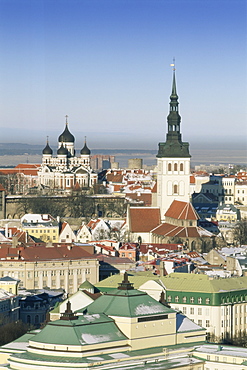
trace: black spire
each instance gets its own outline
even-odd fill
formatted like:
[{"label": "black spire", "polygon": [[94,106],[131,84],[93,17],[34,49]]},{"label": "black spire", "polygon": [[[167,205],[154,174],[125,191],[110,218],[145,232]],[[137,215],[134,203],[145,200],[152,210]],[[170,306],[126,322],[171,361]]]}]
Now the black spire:
[{"label": "black spire", "polygon": [[179,105],[177,91],[176,87],[175,68],[173,68],[173,72],[172,91],[170,97],[170,109],[169,114],[167,117],[168,126],[168,130],[166,138],[166,142],[162,143],[159,143],[159,149],[157,157],[191,157],[189,153],[189,143],[183,142],[182,141],[180,130],[180,126],[181,118],[179,114],[179,110],[178,107]]}]

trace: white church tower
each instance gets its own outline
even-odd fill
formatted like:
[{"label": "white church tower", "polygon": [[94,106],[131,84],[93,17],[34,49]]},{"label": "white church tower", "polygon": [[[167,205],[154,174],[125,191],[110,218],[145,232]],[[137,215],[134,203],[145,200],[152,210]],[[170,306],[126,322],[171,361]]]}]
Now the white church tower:
[{"label": "white church tower", "polygon": [[157,205],[161,211],[161,219],[163,222],[165,212],[166,212],[174,199],[189,202],[190,200],[190,160],[191,156],[189,152],[189,143],[182,141],[180,130],[180,126],[181,118],[178,109],[178,97],[176,89],[175,69],[174,67],[173,72],[172,92],[170,98],[170,111],[167,118],[168,126],[168,132],[166,138],[166,142],[159,143],[159,150],[157,156],[157,164],[158,168],[157,173]]}]

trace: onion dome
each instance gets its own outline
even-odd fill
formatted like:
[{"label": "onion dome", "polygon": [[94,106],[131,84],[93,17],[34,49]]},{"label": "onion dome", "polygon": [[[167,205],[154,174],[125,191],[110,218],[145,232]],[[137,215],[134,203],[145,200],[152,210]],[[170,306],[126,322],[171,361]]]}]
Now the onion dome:
[{"label": "onion dome", "polygon": [[67,119],[68,116],[66,116],[66,123],[65,128],[62,134],[59,136],[58,141],[61,142],[75,142],[75,138],[74,137],[70,132],[68,128],[68,124]]},{"label": "onion dome", "polygon": [[68,155],[68,151],[66,147],[64,147],[63,142],[62,144],[58,150],[57,149],[57,154],[60,155]]},{"label": "onion dome", "polygon": [[86,143],[86,139],[85,137],[85,142],[84,146],[81,150],[80,153],[82,155],[90,155],[91,153],[90,149],[88,148]]},{"label": "onion dome", "polygon": [[50,147],[48,141],[48,137],[47,139],[47,143],[45,148],[44,148],[42,153],[44,154],[42,155],[52,155],[53,153],[52,149]]}]

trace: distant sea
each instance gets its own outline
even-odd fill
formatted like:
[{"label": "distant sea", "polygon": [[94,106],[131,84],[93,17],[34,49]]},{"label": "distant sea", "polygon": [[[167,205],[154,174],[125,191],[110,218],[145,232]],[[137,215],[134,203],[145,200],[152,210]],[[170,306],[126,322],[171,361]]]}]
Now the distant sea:
[{"label": "distant sea", "polygon": [[[247,149],[245,145],[229,144],[223,144],[219,145],[215,144],[209,144],[203,143],[202,145],[196,144],[197,145],[190,144],[191,162],[192,166],[203,164],[207,165],[214,164],[237,164],[247,166]],[[0,143],[0,167],[9,166],[15,166],[20,163],[41,163],[42,156],[41,155],[43,147],[44,146],[36,145],[14,144]],[[91,154],[114,155],[116,162],[119,162],[120,167],[127,167],[129,158],[143,158],[143,165],[152,166],[156,164],[156,156],[159,148],[151,150],[137,149],[92,149]],[[75,152],[79,153],[79,149]]]}]

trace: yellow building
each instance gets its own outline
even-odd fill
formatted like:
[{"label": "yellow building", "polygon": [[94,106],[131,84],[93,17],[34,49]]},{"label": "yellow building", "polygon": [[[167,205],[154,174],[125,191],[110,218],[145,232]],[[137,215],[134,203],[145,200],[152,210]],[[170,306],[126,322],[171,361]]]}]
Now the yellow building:
[{"label": "yellow building", "polygon": [[11,293],[17,295],[18,293],[18,285],[20,281],[19,279],[12,278],[8,276],[5,276],[0,278],[0,289],[2,289],[9,293]]},{"label": "yellow building", "polygon": [[48,214],[26,214],[21,218],[21,222],[23,231],[26,231],[30,235],[45,242],[58,242],[59,240],[59,222],[50,215]]},{"label": "yellow building", "polygon": [[30,246],[25,248],[21,247],[17,248],[6,248],[6,256],[1,258],[0,271],[0,277],[8,277],[20,280],[20,286],[29,289],[41,289],[44,287],[49,287],[52,289],[63,288],[67,293],[71,294],[77,291],[79,285],[87,279],[93,284],[99,281],[99,261],[82,247],[78,246],[54,245],[48,247],[44,246]]}]

